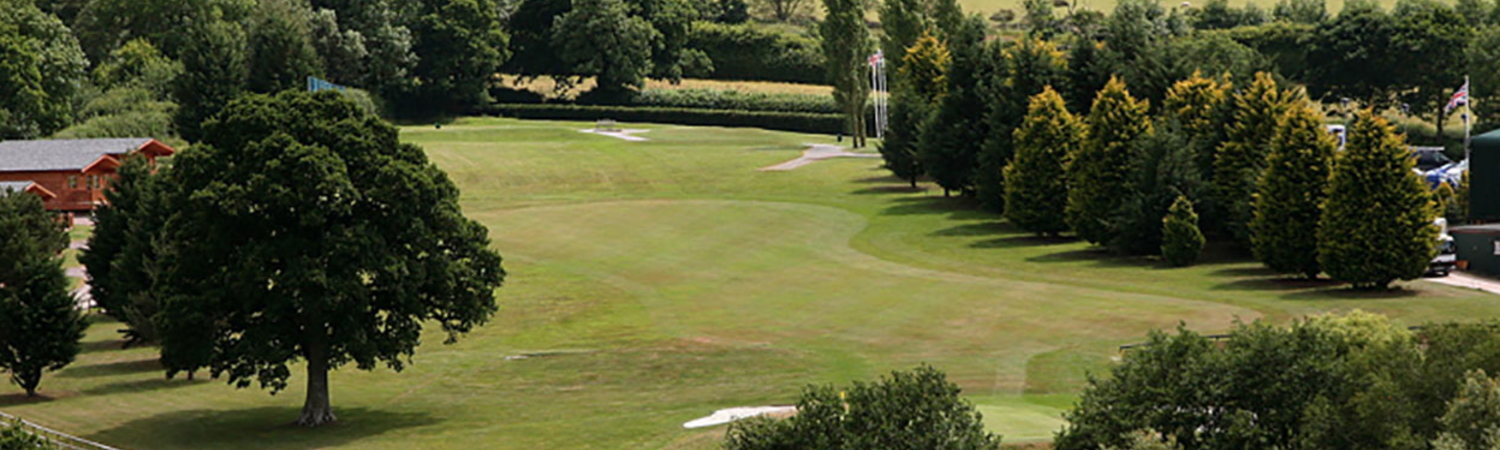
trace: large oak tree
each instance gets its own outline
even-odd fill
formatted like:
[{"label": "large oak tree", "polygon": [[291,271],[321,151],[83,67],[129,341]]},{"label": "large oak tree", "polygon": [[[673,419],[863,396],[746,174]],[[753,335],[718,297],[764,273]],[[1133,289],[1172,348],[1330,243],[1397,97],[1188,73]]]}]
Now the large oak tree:
[{"label": "large oak tree", "polygon": [[163,347],[163,362],[171,372],[205,368],[240,388],[255,382],[275,392],[286,387],[292,362],[305,361],[308,389],[299,425],[316,426],[335,420],[329,394],[328,371],[349,364],[370,371],[379,363],[401,371],[420,342],[423,322],[435,320],[448,335],[447,342],[487,321],[496,309],[494,291],[504,278],[500,256],[490,249],[485,227],[461,215],[456,186],[415,146],[398,142],[397,130],[334,92],[308,93],[289,91],[274,96],[256,95],[239,98],[205,126],[204,142],[179,154],[169,177],[169,196],[177,207],[166,228],[163,249],[165,288],[157,323]]}]

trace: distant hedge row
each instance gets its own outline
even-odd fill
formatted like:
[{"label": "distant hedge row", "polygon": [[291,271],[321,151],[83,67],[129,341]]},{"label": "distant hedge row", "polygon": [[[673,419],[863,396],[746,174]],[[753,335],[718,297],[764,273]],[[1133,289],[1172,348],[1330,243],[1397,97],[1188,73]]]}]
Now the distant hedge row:
[{"label": "distant hedge row", "polygon": [[650,89],[631,93],[624,97],[607,98],[586,94],[578,98],[576,103],[584,105],[618,106],[696,109],[833,114],[838,113],[838,108],[829,95],[748,92],[727,90],[691,89]]},{"label": "distant hedge row", "polygon": [[730,25],[707,22],[695,22],[689,35],[688,48],[703,50],[713,62],[713,70],[708,79],[773,81],[818,84],[827,84],[823,55],[818,41],[810,37],[795,35],[762,28],[751,24]]},{"label": "distant hedge row", "polygon": [[625,122],[640,122],[737,127],[753,127],[776,130],[813,133],[834,134],[843,129],[844,119],[837,114],[793,112],[773,112],[703,109],[562,104],[497,104],[490,107],[486,112],[491,115],[528,119],[569,120],[591,121],[603,119],[610,119]]}]

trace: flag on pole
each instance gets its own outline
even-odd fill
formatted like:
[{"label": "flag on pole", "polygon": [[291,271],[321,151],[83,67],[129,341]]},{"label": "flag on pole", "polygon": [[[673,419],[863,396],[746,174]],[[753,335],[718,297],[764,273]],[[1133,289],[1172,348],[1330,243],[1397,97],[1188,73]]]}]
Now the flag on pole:
[{"label": "flag on pole", "polygon": [[1469,100],[1469,83],[1466,81],[1451,97],[1445,108],[1445,113],[1450,112],[1459,105],[1466,105]]}]

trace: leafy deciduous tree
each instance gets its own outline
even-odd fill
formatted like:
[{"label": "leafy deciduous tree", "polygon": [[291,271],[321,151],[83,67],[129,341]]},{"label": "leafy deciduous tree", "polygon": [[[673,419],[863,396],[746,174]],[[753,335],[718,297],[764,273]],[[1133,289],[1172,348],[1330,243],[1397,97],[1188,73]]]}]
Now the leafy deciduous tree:
[{"label": "leafy deciduous tree", "polygon": [[619,92],[627,88],[639,87],[651,70],[651,56],[654,43],[661,38],[659,34],[644,18],[630,15],[629,6],[622,0],[580,0],[575,2],[571,10],[558,17],[555,24],[552,45],[559,53],[561,59],[572,66],[571,73],[597,76],[598,89],[607,92]]},{"label": "leafy deciduous tree", "polygon": [[824,0],[825,18],[819,26],[829,77],[834,87],[833,96],[842,109],[852,140],[852,146],[856,148],[865,147],[866,124],[864,114],[870,88],[866,60],[870,47],[869,32],[864,21],[864,10],[859,0]]},{"label": "leafy deciduous tree", "polygon": [[499,254],[488,248],[487,229],[462,215],[455,186],[417,147],[399,142],[396,129],[334,92],[307,93],[288,90],[275,96],[252,95],[234,101],[218,118],[206,124],[203,142],[177,155],[168,180],[170,201],[178,205],[164,232],[162,311],[157,315],[163,348],[163,362],[170,372],[206,367],[240,388],[255,382],[276,392],[286,387],[291,361],[305,360],[308,379],[307,398],[298,424],[314,426],[334,421],[327,372],[349,363],[368,371],[380,363],[399,371],[416,349],[424,321],[436,321],[448,335],[447,342],[487,321],[496,308],[493,293],[503,280]]}]

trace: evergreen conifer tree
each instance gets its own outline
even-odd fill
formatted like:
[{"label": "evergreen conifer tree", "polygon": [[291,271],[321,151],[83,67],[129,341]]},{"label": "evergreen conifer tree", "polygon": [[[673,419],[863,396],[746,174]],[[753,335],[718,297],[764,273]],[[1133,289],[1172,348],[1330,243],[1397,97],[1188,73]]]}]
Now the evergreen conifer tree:
[{"label": "evergreen conifer tree", "polygon": [[1163,240],[1161,251],[1163,259],[1173,266],[1185,266],[1190,265],[1196,261],[1202,250],[1205,241],[1204,237],[1198,227],[1198,215],[1194,212],[1191,202],[1185,197],[1179,196],[1170,207],[1168,214],[1162,220],[1162,229]]},{"label": "evergreen conifer tree", "polygon": [[1304,101],[1299,101],[1279,119],[1265,175],[1260,179],[1253,205],[1254,215],[1250,226],[1253,252],[1256,258],[1277,272],[1299,274],[1313,279],[1321,272],[1317,256],[1317,229],[1336,150],[1336,142],[1325,130],[1319,114]]},{"label": "evergreen conifer tree", "polygon": [[1414,163],[1402,137],[1388,121],[1367,110],[1360,113],[1350,131],[1345,150],[1337,156],[1318,230],[1318,259],[1323,270],[1335,279],[1348,282],[1358,289],[1384,288],[1397,279],[1414,279],[1423,275],[1433,255],[1438,229],[1432,224],[1437,212],[1421,177],[1412,171]]},{"label": "evergreen conifer tree", "polygon": [[1059,87],[1066,83],[1067,62],[1064,54],[1051,43],[1034,37],[1027,37],[1001,50],[1002,64],[991,75],[984,86],[990,107],[986,117],[989,132],[979,156],[976,177],[976,192],[983,208],[1002,213],[1004,206],[1004,169],[1011,161],[1014,155],[1013,133],[1027,113],[1030,99],[1048,86]]},{"label": "evergreen conifer tree", "polygon": [[8,372],[10,380],[25,390],[28,396],[35,396],[44,371],[55,371],[71,363],[80,351],[79,343],[87,323],[76,308],[74,299],[68,290],[68,281],[56,252],[63,250],[57,243],[67,241],[52,213],[46,211],[40,198],[29,193],[0,190],[0,371]]},{"label": "evergreen conifer tree", "polygon": [[1038,94],[1031,98],[1027,114],[1014,134],[1016,152],[1013,161],[1004,169],[1005,197],[1005,216],[1013,224],[1032,233],[1055,236],[1067,229],[1065,209],[1067,201],[1067,184],[1062,176],[1068,155],[1076,151],[1083,139],[1084,129],[1081,123],[1067,111],[1063,98],[1048,85]]},{"label": "evergreen conifer tree", "polygon": [[1215,156],[1212,183],[1213,197],[1221,215],[1222,223],[1236,243],[1248,248],[1250,244],[1249,223],[1254,215],[1250,204],[1258,179],[1266,166],[1270,143],[1276,131],[1277,121],[1290,106],[1293,93],[1279,90],[1269,74],[1262,72],[1256,75],[1255,80],[1249,87],[1235,96],[1233,122],[1228,128],[1229,135]]},{"label": "evergreen conifer tree", "polygon": [[1085,141],[1070,158],[1066,171],[1068,182],[1067,216],[1070,227],[1083,239],[1098,244],[1110,242],[1113,230],[1110,220],[1119,206],[1130,175],[1132,141],[1138,137],[1152,132],[1152,124],[1148,115],[1149,105],[1132,97],[1121,80],[1113,76],[1102,90],[1098,92],[1087,120],[1087,132]]}]

